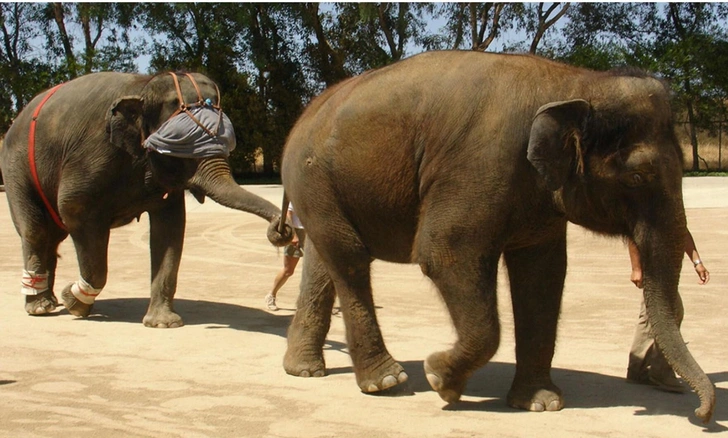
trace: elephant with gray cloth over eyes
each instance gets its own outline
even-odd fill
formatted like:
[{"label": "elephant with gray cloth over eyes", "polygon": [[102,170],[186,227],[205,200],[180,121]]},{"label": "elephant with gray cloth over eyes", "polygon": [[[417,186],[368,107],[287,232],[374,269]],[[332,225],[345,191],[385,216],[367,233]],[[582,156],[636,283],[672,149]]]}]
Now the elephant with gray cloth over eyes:
[{"label": "elephant with gray cloth over eyes", "polygon": [[[184,323],[173,307],[186,222],[184,189],[189,189],[201,203],[206,196],[225,206],[254,214],[270,222],[269,239],[282,243],[290,240],[292,233],[288,227],[282,235],[275,230],[281,210],[269,202],[241,188],[232,177],[226,157],[235,140],[232,126],[220,108],[219,91],[213,81],[201,74],[161,74],[154,76],[109,72],[86,75],[36,96],[18,116],[5,137],[0,159],[12,219],[21,239],[24,265],[22,289],[26,299],[25,310],[32,315],[48,314],[58,304],[54,293],[58,246],[69,234],[73,240],[80,269],[80,279],[66,286],[61,295],[68,312],[81,317],[89,316],[95,298],[107,282],[107,253],[110,229],[127,224],[145,212],[150,215],[151,299],[143,324],[152,327],[178,327]],[[178,152],[190,145],[189,154],[170,153],[163,148],[164,140],[174,144]],[[174,133],[175,128],[173,124],[184,125],[190,132]],[[155,148],[144,148],[145,139],[154,144]],[[161,139],[158,130],[174,138]]]},{"label": "elephant with gray cloth over eyes", "polygon": [[645,302],[655,337],[670,365],[696,391],[701,403],[695,414],[706,423],[714,413],[715,388],[688,350],[681,335],[675,311],[686,226],[682,194],[682,154],[674,133],[668,88],[657,79],[636,71],[594,72],[531,56],[467,52],[428,52],[335,84],[311,102],[289,135],[282,163],[283,186],[308,234],[297,312],[289,327],[284,369],[295,376],[324,376],[323,344],[330,325],[333,300],[338,295],[357,384],[366,394],[383,390],[408,380],[404,370],[387,351],[376,318],[369,268],[373,259],[418,264],[437,287],[452,318],[458,338],[450,350],[432,353],[424,362],[427,380],[447,403],[458,401],[472,372],[486,364],[498,349],[500,330],[496,299],[498,264],[502,255],[508,268],[516,337],[516,372],[507,399],[509,406],[535,411],[557,411],[565,405],[561,391],[550,378],[566,268],[566,224],[570,221],[603,235],[633,239],[643,258]]}]

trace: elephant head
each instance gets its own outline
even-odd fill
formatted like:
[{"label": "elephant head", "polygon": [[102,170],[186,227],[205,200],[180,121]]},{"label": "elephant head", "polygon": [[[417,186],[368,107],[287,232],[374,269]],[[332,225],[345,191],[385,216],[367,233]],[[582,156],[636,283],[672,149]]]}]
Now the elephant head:
[{"label": "elephant head", "polygon": [[645,305],[657,344],[672,367],[698,393],[701,403],[695,414],[706,423],[712,415],[715,403],[714,387],[687,348],[680,333],[675,309],[678,298],[678,285],[687,228],[682,196],[682,153],[674,132],[668,92],[663,84],[656,79],[644,76],[615,76],[609,88],[581,99],[545,104],[538,110],[532,124],[527,157],[548,189],[553,190],[555,202],[569,220],[602,234],[623,236],[632,239],[638,247],[643,263]]},{"label": "elephant head", "polygon": [[[221,205],[255,214],[272,223],[269,232],[270,241],[287,242],[292,239],[292,230],[286,229],[282,234],[275,232],[280,214],[278,207],[240,187],[233,179],[227,159],[227,152],[202,158],[165,155],[143,148],[143,142],[173,116],[190,117],[200,126],[199,121],[190,114],[183,114],[191,107],[207,105],[217,111],[221,122],[225,118],[227,128],[225,140],[234,146],[234,133],[220,106],[220,94],[214,82],[205,76],[197,73],[188,75],[162,74],[150,78],[141,77],[137,93],[120,97],[113,102],[107,113],[107,130],[111,144],[127,152],[134,158],[145,162],[152,179],[167,191],[189,189],[200,203],[208,196]],[[223,135],[222,131],[209,134]]]}]

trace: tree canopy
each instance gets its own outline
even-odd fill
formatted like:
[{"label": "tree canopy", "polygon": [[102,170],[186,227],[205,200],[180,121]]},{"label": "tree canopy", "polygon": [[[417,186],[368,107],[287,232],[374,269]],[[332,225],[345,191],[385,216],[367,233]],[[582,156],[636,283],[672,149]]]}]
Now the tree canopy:
[{"label": "tree canopy", "polygon": [[249,173],[258,156],[263,156],[263,172],[275,174],[286,136],[308,101],[326,87],[348,77],[427,50],[469,50],[532,53],[580,66],[601,70],[627,65],[642,68],[669,80],[675,93],[675,108],[687,128],[693,151],[693,168],[699,168],[698,130],[716,130],[725,127],[728,86],[728,41],[725,28],[728,5],[721,3],[260,3],[0,3],[0,133],[5,132],[18,112],[39,92],[53,85],[92,72],[108,70],[131,72],[140,71],[140,59],[149,60],[141,74],[171,70],[201,71],[219,83],[224,108],[236,127],[238,145],[231,158],[235,174]]}]

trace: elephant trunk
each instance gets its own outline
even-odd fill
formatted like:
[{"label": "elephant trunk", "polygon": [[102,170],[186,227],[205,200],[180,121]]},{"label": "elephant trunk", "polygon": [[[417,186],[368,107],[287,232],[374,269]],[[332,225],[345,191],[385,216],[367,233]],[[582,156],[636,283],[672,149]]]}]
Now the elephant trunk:
[{"label": "elephant trunk", "polygon": [[195,173],[188,183],[188,187],[197,197],[200,193],[208,196],[214,201],[224,206],[254,214],[270,222],[267,234],[269,241],[277,246],[282,246],[291,241],[292,237],[292,230],[288,229],[283,233],[278,232],[277,227],[280,221],[281,215],[280,209],[268,201],[240,187],[234,180],[227,160],[221,157],[214,157],[201,160]]},{"label": "elephant trunk", "polygon": [[680,332],[678,310],[680,303],[678,288],[684,245],[687,230],[684,220],[676,222],[672,232],[667,235],[660,233],[636,232],[635,239],[640,252],[644,276],[644,296],[648,319],[657,345],[672,368],[678,374],[694,389],[700,400],[700,407],[695,410],[695,415],[706,424],[713,415],[715,404],[715,390],[713,385],[689,351]]}]

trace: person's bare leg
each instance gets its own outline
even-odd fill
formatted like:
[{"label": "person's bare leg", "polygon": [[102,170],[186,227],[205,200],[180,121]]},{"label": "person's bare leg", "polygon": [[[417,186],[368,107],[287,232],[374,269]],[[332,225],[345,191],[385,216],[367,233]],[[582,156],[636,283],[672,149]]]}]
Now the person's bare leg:
[{"label": "person's bare leg", "polygon": [[284,256],[284,268],[275,276],[273,287],[270,293],[266,295],[265,299],[268,309],[272,311],[277,311],[278,309],[276,302],[277,293],[281,288],[293,274],[298,263],[299,258],[296,257]]}]

